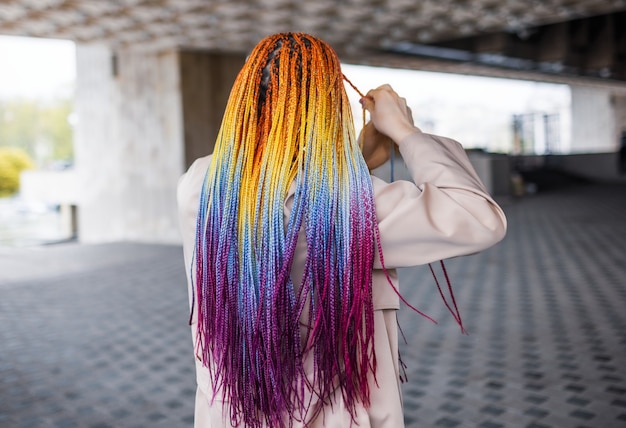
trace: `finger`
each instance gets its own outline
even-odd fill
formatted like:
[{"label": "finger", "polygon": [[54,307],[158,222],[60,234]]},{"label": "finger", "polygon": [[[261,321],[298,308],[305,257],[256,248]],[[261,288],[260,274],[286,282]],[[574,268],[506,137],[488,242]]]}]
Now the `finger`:
[{"label": "finger", "polygon": [[383,84],[374,89],[372,89],[365,95],[370,97],[375,98],[381,94],[384,93],[389,93],[397,95],[395,91],[393,89],[389,84]]},{"label": "finger", "polygon": [[388,84],[386,84],[374,89],[368,91],[365,97],[361,98],[360,102],[367,110],[371,112],[374,108],[375,103],[377,99],[384,99],[388,98],[387,94],[395,94],[395,93]]},{"label": "finger", "polygon": [[366,110],[371,111],[373,110],[374,106],[374,98],[369,94],[373,91],[369,91],[367,95],[359,100],[359,101]]}]

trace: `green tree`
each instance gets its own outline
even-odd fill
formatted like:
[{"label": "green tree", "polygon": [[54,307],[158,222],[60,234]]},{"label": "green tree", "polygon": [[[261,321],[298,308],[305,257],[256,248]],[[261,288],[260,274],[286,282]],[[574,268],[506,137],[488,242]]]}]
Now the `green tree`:
[{"label": "green tree", "polygon": [[50,156],[51,160],[62,160],[71,161],[73,158],[73,140],[72,129],[69,120],[68,120],[72,112],[72,101],[68,99],[60,100],[55,104],[42,109],[41,112],[41,132],[48,136],[52,144]]},{"label": "green tree", "polygon": [[33,168],[34,164],[26,151],[22,149],[13,147],[0,147],[0,197],[11,196],[19,190],[20,182],[20,173],[24,170]]},{"label": "green tree", "polygon": [[26,151],[33,157],[35,153],[35,144],[39,130],[39,115],[37,103],[32,100],[13,100],[0,103],[0,146],[11,147],[18,147]]},{"label": "green tree", "polygon": [[21,148],[40,163],[45,163],[55,160],[62,160],[71,161],[73,157],[72,129],[68,119],[72,111],[72,100],[66,98],[43,103],[35,100],[23,99],[4,101],[0,101],[0,147],[16,147]]}]

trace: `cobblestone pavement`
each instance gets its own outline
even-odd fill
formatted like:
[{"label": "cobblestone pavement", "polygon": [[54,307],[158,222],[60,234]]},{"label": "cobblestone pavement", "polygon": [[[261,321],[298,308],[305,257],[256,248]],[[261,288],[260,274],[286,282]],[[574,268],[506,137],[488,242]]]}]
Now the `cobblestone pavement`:
[{"label": "cobblestone pavement", "polygon": [[[509,222],[509,234],[501,244],[481,254],[445,261],[469,335],[462,335],[442,304],[427,266],[400,271],[403,294],[409,301],[441,322],[435,326],[404,307],[399,317],[407,342],[400,347],[409,379],[403,386],[406,420],[408,427],[553,428],[609,428],[626,426],[626,244],[626,186],[618,185],[569,187],[503,203]],[[63,244],[54,246],[0,250],[0,428],[191,427],[193,419],[194,378],[181,247],[124,243],[100,245]]]}]

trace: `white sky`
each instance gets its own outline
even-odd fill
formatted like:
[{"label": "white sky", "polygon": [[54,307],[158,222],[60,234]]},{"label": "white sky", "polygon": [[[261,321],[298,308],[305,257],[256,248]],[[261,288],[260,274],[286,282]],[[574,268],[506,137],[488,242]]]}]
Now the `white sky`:
[{"label": "white sky", "polygon": [[[370,89],[388,82],[399,94],[406,98],[408,104],[412,111],[416,125],[424,131],[457,139],[467,148],[474,147],[499,152],[507,152],[511,150],[513,141],[512,132],[513,115],[533,113],[559,114],[563,124],[567,126],[571,99],[569,86],[536,82],[409,70],[389,69],[344,65],[343,70],[345,75],[363,93]],[[355,126],[360,129],[362,120],[359,113],[358,94],[348,87],[348,92],[355,114]],[[563,148],[569,144],[567,134],[562,134]]]},{"label": "white sky", "polygon": [[438,104],[451,102],[460,105],[480,105],[512,113],[520,113],[530,110],[544,109],[555,103],[560,103],[564,100],[569,101],[567,86],[509,79],[459,75],[408,70],[386,69],[348,65],[343,65],[344,74],[363,92],[388,82],[399,93],[406,98],[409,104],[418,105],[430,101]]},{"label": "white sky", "polygon": [[6,36],[0,36],[0,99],[19,97],[46,98],[52,97],[59,93],[67,92],[75,79],[75,50],[73,42],[62,40],[42,39]]},{"label": "white sky", "polygon": [[[427,72],[343,65],[343,72],[363,93],[384,83],[390,83],[397,92],[406,98],[413,111],[417,126],[427,126],[427,131],[451,136],[460,140],[470,147],[485,147],[505,150],[508,145],[511,119],[513,114],[536,112],[552,113],[565,111],[570,106],[570,92],[568,86],[543,83]],[[19,97],[46,99],[61,95],[71,94],[75,77],[75,49],[73,41],[0,36],[0,100]],[[351,88],[347,88],[355,109],[355,116],[360,116],[359,97]]]}]

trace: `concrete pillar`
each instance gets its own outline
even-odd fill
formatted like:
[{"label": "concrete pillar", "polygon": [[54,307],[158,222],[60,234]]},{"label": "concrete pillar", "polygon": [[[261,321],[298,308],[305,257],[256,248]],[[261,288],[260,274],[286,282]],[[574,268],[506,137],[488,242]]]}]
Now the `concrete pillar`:
[{"label": "concrete pillar", "polygon": [[619,159],[620,138],[622,131],[626,129],[626,89],[592,87],[579,85],[573,85],[571,89],[572,97],[572,135],[569,155],[557,160],[561,169],[587,178],[608,181],[623,180],[620,170]]},{"label": "concrete pillar", "polygon": [[579,85],[571,85],[572,124],[571,145],[568,152],[575,153],[613,152],[617,150],[617,136],[614,109],[611,101],[612,89]]},{"label": "concrete pillar", "polygon": [[187,52],[172,51],[158,52],[125,51],[115,52],[102,45],[77,45],[77,84],[75,109],[79,119],[75,133],[75,155],[77,174],[79,178],[78,207],[78,235],[81,242],[130,241],[164,243],[180,243],[176,205],[176,187],[178,179],[195,158],[211,153],[232,83],[244,60],[243,56],[222,56],[193,51]]},{"label": "concrete pillar", "polygon": [[621,137],[626,130],[626,92],[621,94],[614,94],[611,100],[615,115],[615,129],[618,140],[622,138]]},{"label": "concrete pillar", "polygon": [[183,171],[183,135],[178,58],[177,52],[149,53],[124,51],[116,53],[103,46],[77,45],[77,70],[76,109],[78,120],[75,136],[76,165],[80,188],[78,213],[79,239],[83,242],[95,242],[129,240],[151,242],[179,242],[175,203],[175,189],[177,180]]}]

